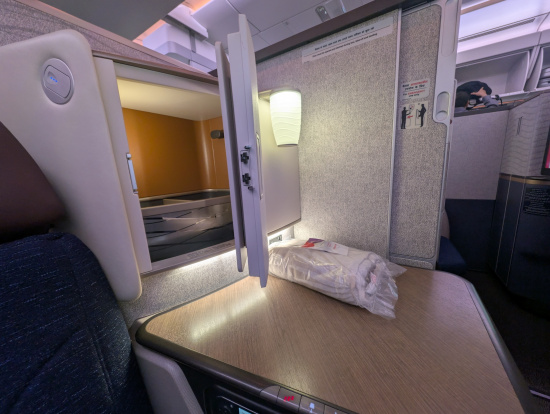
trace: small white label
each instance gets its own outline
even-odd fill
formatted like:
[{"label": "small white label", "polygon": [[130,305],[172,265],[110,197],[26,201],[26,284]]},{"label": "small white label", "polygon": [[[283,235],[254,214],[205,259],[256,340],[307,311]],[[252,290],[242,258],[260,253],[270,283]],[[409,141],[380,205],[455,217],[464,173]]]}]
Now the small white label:
[{"label": "small white label", "polygon": [[426,126],[427,117],[428,109],[428,105],[429,101],[423,101],[402,105],[399,108],[399,112],[401,120],[401,129],[408,129],[421,128]]},{"label": "small white label", "polygon": [[315,250],[319,250],[327,252],[332,253],[343,255],[348,255],[349,247],[331,241],[327,241],[320,239],[310,238],[302,247],[309,248]]},{"label": "small white label", "polygon": [[305,48],[302,52],[302,61],[303,63],[315,60],[347,49],[379,38],[391,34],[393,31],[394,18],[391,16],[374,23],[366,23],[355,28],[354,30],[330,39],[314,43],[312,46]]},{"label": "small white label", "polygon": [[416,98],[424,98],[429,96],[430,86],[430,79],[422,79],[420,80],[410,81],[401,83],[401,93],[400,91],[401,100],[406,100]]}]

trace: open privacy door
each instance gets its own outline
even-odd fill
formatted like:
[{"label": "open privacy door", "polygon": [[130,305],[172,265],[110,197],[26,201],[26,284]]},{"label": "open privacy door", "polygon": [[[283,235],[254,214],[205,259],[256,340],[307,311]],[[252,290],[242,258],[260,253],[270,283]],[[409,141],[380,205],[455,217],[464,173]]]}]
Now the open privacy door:
[{"label": "open privacy door", "polygon": [[258,96],[255,57],[247,21],[245,15],[239,15],[239,32],[228,35],[229,63],[220,42],[216,42],[216,54],[228,167],[238,267],[241,272],[248,257],[249,275],[260,277],[261,286],[266,287],[268,272],[268,258],[265,205],[261,168],[261,146],[258,109]]}]

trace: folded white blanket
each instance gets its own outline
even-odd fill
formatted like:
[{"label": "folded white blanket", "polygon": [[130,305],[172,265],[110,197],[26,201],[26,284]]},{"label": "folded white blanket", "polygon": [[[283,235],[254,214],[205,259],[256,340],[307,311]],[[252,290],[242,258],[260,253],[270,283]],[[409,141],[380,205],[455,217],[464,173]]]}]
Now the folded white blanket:
[{"label": "folded white blanket", "polygon": [[272,245],[269,252],[269,273],[273,275],[302,285],[344,302],[362,307],[375,314],[388,318],[395,318],[394,307],[398,297],[397,288],[394,278],[407,270],[402,267],[394,264],[373,253],[350,248],[347,256],[301,247],[306,241],[294,240],[277,243]]}]

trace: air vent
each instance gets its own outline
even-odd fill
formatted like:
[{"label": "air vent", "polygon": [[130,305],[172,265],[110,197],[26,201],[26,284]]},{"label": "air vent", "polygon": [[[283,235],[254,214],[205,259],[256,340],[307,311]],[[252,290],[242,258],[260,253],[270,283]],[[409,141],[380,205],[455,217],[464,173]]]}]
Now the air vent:
[{"label": "air vent", "polygon": [[471,35],[459,38],[458,42],[462,42],[476,38],[499,32],[524,25],[532,23],[535,21],[536,17],[533,17],[528,19],[502,26],[496,28],[481,32]]}]

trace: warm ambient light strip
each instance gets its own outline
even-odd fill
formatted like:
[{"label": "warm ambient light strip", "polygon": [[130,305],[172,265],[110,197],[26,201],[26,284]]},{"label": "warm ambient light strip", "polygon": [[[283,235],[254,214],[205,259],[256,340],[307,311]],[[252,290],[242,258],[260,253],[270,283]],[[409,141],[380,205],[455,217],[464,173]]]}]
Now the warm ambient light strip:
[{"label": "warm ambient light strip", "polygon": [[280,90],[272,92],[270,96],[270,106],[272,125],[275,138],[277,145],[297,145],[299,140],[301,125],[301,93],[296,90],[290,90]]}]

